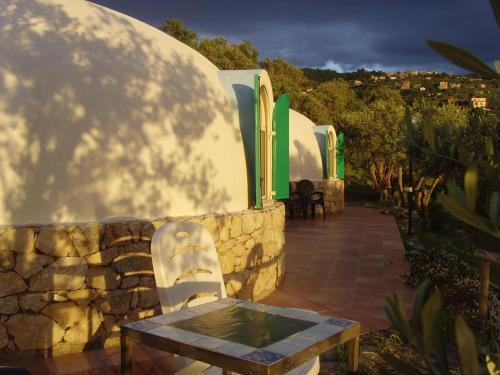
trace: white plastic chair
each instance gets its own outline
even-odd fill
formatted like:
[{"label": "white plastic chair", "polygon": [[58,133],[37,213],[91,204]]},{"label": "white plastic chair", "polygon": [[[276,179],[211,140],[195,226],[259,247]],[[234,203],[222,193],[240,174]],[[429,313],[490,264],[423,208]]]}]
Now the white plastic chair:
[{"label": "white plastic chair", "polygon": [[[163,313],[167,313],[228,297],[227,296],[216,249],[210,231],[202,225],[189,222],[175,222],[163,225],[153,235],[151,246],[154,273],[160,301]],[[177,375],[198,374],[210,375],[223,374],[221,369],[199,361],[195,361],[182,357],[177,357],[180,365],[186,365],[176,373]],[[289,375],[316,375],[319,371],[319,356],[286,373]]]}]

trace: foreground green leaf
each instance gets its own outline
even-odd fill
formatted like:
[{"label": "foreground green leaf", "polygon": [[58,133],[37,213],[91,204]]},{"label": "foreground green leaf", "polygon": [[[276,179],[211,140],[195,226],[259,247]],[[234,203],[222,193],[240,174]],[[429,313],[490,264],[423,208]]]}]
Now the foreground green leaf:
[{"label": "foreground green leaf", "polygon": [[398,294],[394,294],[392,298],[386,297],[387,305],[383,308],[386,314],[394,328],[396,328],[401,334],[406,342],[412,346],[416,345],[415,344],[415,338],[407,319],[405,311],[403,302]]},{"label": "foreground green leaf", "polygon": [[467,207],[471,210],[475,209],[477,193],[478,175],[478,168],[475,164],[468,167],[465,173],[464,178],[464,184]]},{"label": "foreground green leaf", "polygon": [[464,49],[448,43],[427,39],[426,41],[428,45],[451,62],[458,66],[470,71],[476,73],[485,78],[496,79],[500,78],[500,74],[498,73],[481,60]]},{"label": "foreground green leaf", "polygon": [[441,204],[454,216],[465,223],[474,227],[479,230],[496,238],[500,238],[500,229],[493,226],[493,224],[484,218],[480,215],[470,210],[460,202],[453,197],[445,194],[440,194],[438,197],[438,202]]},{"label": "foreground green leaf", "polygon": [[494,155],[494,144],[493,137],[489,137],[486,139],[485,146],[485,150],[488,157],[492,158]]},{"label": "foreground green leaf", "polygon": [[490,219],[496,227],[500,225],[500,194],[499,192],[495,192],[491,195],[490,200],[489,215]]},{"label": "foreground green leaf", "polygon": [[411,323],[413,332],[417,332],[420,324],[420,319],[421,313],[426,296],[429,289],[431,285],[430,281],[426,279],[419,286],[416,292],[415,298],[413,306]]},{"label": "foreground green leaf", "polygon": [[480,371],[479,363],[477,357],[477,351],[475,337],[462,316],[457,316],[455,323],[455,328],[456,338],[462,369],[464,375],[479,375]]},{"label": "foreground green leaf", "polygon": [[[432,358],[433,353],[437,353],[439,358],[439,364],[445,364],[443,368],[447,368],[447,360],[446,355],[443,351],[441,337],[441,325],[442,303],[442,298],[439,290],[429,297],[422,310],[422,319],[424,342],[424,347],[425,353],[428,358]],[[433,364],[429,363],[433,369],[434,370]]]},{"label": "foreground green leaf", "polygon": [[486,363],[488,371],[490,375],[500,375],[500,369],[498,369],[494,360],[488,355],[486,357]]},{"label": "foreground green leaf", "polygon": [[500,27],[500,0],[490,0],[490,3],[492,7],[496,21],[498,27]]}]

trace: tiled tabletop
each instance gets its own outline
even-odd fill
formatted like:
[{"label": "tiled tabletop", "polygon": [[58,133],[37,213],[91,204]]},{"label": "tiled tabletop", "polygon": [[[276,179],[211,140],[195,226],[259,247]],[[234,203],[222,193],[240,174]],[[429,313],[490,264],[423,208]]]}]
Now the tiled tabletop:
[{"label": "tiled tabletop", "polygon": [[[207,357],[212,365],[235,371],[249,370],[264,374],[281,373],[289,370],[313,358],[322,352],[359,336],[360,327],[358,322],[333,318],[305,310],[280,307],[239,300],[230,298],[225,299],[131,323],[122,326],[122,334],[136,342],[147,343],[156,343],[160,346],[167,345],[168,349],[179,354],[207,362]],[[252,346],[237,342],[234,338],[218,337],[203,334],[190,330],[178,328],[180,322],[186,322],[192,318],[218,311],[222,313],[232,307],[252,310],[266,313],[268,318],[289,318],[290,322],[306,323],[304,329],[296,330],[293,334],[264,346],[256,345]],[[261,322],[256,321],[255,329],[262,329]]]}]

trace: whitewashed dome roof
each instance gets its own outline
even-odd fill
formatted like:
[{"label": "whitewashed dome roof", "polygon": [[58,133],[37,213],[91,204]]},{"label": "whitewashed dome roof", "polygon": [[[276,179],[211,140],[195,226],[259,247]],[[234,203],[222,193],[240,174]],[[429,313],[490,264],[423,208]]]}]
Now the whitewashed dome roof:
[{"label": "whitewashed dome roof", "polygon": [[314,131],[316,125],[308,118],[300,113],[290,109],[289,114],[289,122],[290,126],[289,135],[290,181],[298,181],[303,179],[314,180],[323,180],[323,170],[321,152]]},{"label": "whitewashed dome roof", "polygon": [[218,69],[200,54],[155,28],[122,14],[83,0],[1,0],[0,18],[0,224],[13,224],[103,220],[112,217],[152,218],[161,216],[198,214],[248,209],[247,178],[243,145],[237,120],[218,78]]}]

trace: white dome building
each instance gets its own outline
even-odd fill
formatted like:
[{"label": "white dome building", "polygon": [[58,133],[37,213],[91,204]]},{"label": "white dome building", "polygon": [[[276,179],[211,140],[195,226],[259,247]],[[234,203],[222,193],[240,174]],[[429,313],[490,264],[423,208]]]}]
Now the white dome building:
[{"label": "white dome building", "polygon": [[218,69],[199,53],[162,32],[130,17],[85,1],[45,0],[5,0],[0,11],[0,195],[0,224],[11,224],[94,221],[118,217],[148,218],[236,211],[248,209],[247,175],[243,142],[239,125],[218,76]]},{"label": "white dome building", "polygon": [[289,140],[289,148],[290,168],[289,177],[293,190],[297,181],[304,180],[309,180],[314,183],[316,190],[324,192],[325,206],[327,213],[341,212],[344,208],[344,181],[337,174],[337,165],[336,150],[337,136],[334,127],[330,125],[316,125],[307,117],[293,110],[289,110],[290,116],[289,125],[290,129]]},{"label": "white dome building", "polygon": [[289,147],[290,169],[290,181],[298,181],[304,179],[315,181],[323,179],[323,165],[321,153],[314,131],[316,126],[310,119],[298,112],[290,109],[290,124]]},{"label": "white dome building", "polygon": [[[270,294],[280,282],[284,271],[284,206],[275,200],[288,195],[288,100],[286,96],[274,105],[271,84],[265,70],[223,72],[197,52],[155,28],[127,16],[83,0],[2,0],[0,11],[0,296],[15,300],[15,311],[5,310],[0,333],[0,356],[25,351],[56,355],[95,346],[115,344],[117,328],[123,321],[151,316],[160,312],[150,254],[151,237],[157,228],[169,221],[189,220],[203,224],[212,232],[228,296],[258,300]],[[52,296],[33,309],[16,301],[37,299],[41,295]],[[66,316],[68,308],[80,318],[63,325],[53,316]]]}]

